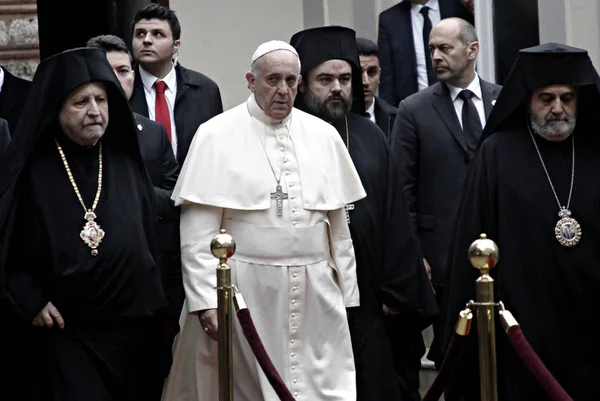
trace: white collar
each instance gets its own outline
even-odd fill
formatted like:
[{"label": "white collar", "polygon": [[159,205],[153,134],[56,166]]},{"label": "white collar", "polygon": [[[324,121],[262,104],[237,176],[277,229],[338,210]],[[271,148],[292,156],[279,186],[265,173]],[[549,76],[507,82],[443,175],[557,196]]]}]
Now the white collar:
[{"label": "white collar", "polygon": [[176,72],[174,66],[171,69],[167,75],[162,79],[156,77],[147,71],[143,69],[141,65],[139,66],[140,77],[145,88],[150,91],[152,90],[155,82],[160,80],[166,83],[168,89],[174,91],[176,87]]},{"label": "white collar", "polygon": [[251,94],[247,101],[248,108],[249,114],[263,123],[269,125],[275,125],[280,124],[287,125],[291,118],[293,111],[289,113],[286,117],[281,120],[276,120],[269,116],[261,109],[256,100],[253,93]]},{"label": "white collar", "polygon": [[425,4],[424,5],[418,4],[414,4],[414,2],[411,6],[411,11],[413,15],[416,15],[420,13],[421,9],[425,6],[429,7],[431,11],[439,11],[439,5],[438,0],[430,0]]},{"label": "white collar", "polygon": [[0,69],[0,93],[1,93],[4,81],[4,75],[5,77],[4,70],[1,66]]},{"label": "white collar", "polygon": [[465,88],[460,88],[447,83],[446,84],[449,90],[452,101],[454,102],[462,90],[467,89],[474,93],[474,94],[478,99],[482,99],[482,93],[479,76],[475,72],[475,76],[472,82]]},{"label": "white collar", "polygon": [[375,103],[376,99],[374,98],[373,97],[373,101],[371,105],[367,111],[365,112],[369,113],[371,119],[374,120],[374,111]]}]

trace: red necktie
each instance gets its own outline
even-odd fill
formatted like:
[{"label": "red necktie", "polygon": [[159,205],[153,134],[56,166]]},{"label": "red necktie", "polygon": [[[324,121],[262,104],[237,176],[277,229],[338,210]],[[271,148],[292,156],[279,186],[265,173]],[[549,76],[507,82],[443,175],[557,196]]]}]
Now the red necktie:
[{"label": "red necktie", "polygon": [[166,83],[162,81],[156,81],[154,85],[156,93],[155,104],[155,121],[161,123],[165,128],[168,137],[170,142],[172,139],[171,126],[171,122],[169,110],[167,102],[165,96],[165,91],[167,87]]}]

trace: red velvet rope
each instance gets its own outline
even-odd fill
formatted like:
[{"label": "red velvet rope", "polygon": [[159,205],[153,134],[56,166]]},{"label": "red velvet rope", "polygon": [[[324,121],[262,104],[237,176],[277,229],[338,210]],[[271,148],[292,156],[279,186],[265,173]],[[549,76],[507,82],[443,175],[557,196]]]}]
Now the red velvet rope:
[{"label": "red velvet rope", "polygon": [[454,334],[451,340],[441,367],[434,381],[424,397],[421,401],[438,401],[442,395],[444,390],[447,388],[454,372],[456,371],[456,367],[464,350],[467,337]]},{"label": "red velvet rope", "polygon": [[245,336],[256,358],[271,385],[281,401],[295,401],[295,399],[287,388],[281,377],[277,371],[266,351],[258,334],[255,327],[249,310],[245,308],[238,311],[237,315]]},{"label": "red velvet rope", "polygon": [[573,400],[548,370],[539,357],[531,347],[519,326],[511,326],[508,331],[507,334],[517,354],[542,387],[553,401],[573,401]]}]

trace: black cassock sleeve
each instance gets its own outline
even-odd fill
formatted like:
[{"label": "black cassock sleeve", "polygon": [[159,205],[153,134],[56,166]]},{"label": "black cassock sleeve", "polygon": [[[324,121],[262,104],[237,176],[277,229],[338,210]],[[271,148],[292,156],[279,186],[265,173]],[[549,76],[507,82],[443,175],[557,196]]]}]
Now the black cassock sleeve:
[{"label": "black cassock sleeve", "polygon": [[[475,282],[480,275],[478,270],[471,265],[468,255],[468,251],[472,243],[484,232],[489,239],[495,240],[498,236],[496,206],[496,185],[497,177],[495,165],[495,155],[488,142],[483,144],[469,168],[464,194],[460,209],[455,232],[449,256],[449,262],[445,296],[443,302],[445,306],[441,317],[444,324],[444,335],[443,348],[445,352],[453,335],[460,310],[464,310],[468,301],[475,300]],[[468,400],[479,399],[479,383],[477,353],[477,329],[476,319],[473,320],[465,352],[461,359],[461,365],[456,369],[452,385],[446,397],[449,401],[456,400],[462,400],[464,395]]]},{"label": "black cassock sleeve", "polygon": [[393,155],[389,151],[388,156],[387,185],[384,216],[384,243],[383,250],[381,286],[383,300],[388,306],[395,307],[404,315],[420,319],[424,328],[429,323],[430,318],[438,314],[438,310],[434,293],[420,254],[419,248],[409,211],[403,187]]},{"label": "black cassock sleeve", "polygon": [[34,220],[41,215],[34,205],[32,192],[25,181],[18,188],[18,195],[13,205],[11,214],[7,223],[7,242],[8,246],[4,260],[5,264],[7,298],[11,301],[11,312],[30,322],[49,301],[42,289],[42,282],[41,271],[44,267],[44,253],[48,258],[49,252],[44,252],[47,242],[39,225]]}]

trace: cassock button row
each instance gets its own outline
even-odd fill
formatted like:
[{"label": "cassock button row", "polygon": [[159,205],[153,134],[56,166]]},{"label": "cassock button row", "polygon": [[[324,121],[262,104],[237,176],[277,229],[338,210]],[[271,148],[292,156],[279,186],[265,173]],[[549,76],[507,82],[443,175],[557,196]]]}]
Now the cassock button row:
[{"label": "cassock button row", "polygon": [[294,365],[293,364],[291,368],[293,372],[294,371],[296,370],[296,366]]},{"label": "cassock button row", "polygon": [[293,273],[292,276],[294,278],[296,278],[298,274],[297,273]]},{"label": "cassock button row", "polygon": [[293,358],[297,355],[295,354],[297,353],[293,352],[289,355]]},{"label": "cassock button row", "polygon": [[296,343],[295,342],[295,339],[291,339],[290,342],[292,344]]},{"label": "cassock button row", "polygon": [[297,224],[296,220],[295,222],[294,220],[292,224],[294,225],[292,226],[294,226],[298,225]]},{"label": "cassock button row", "polygon": [[292,318],[296,318],[297,317],[297,313],[292,313],[291,316]]},{"label": "cassock button row", "polygon": [[283,148],[282,146],[280,149],[281,152],[284,152],[285,150],[284,146]]},{"label": "cassock button row", "polygon": [[291,301],[292,305],[296,305],[297,303],[297,301],[295,300],[293,300]]},{"label": "cassock button row", "polygon": [[293,384],[297,384],[298,383],[298,379],[293,379],[292,382]]},{"label": "cassock button row", "polygon": [[297,326],[293,325],[292,327],[291,325],[291,330],[294,334],[297,330]]},{"label": "cassock button row", "polygon": [[288,163],[288,159],[286,158],[284,158],[283,161],[284,163]]},{"label": "cassock button row", "polygon": [[295,292],[297,292],[299,288],[298,286],[295,286],[291,289]]},{"label": "cassock button row", "polygon": [[296,391],[294,393],[294,397],[298,397],[300,394],[300,392]]}]

